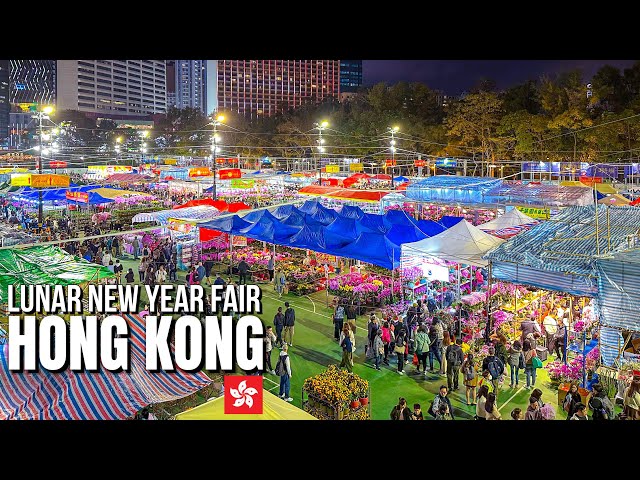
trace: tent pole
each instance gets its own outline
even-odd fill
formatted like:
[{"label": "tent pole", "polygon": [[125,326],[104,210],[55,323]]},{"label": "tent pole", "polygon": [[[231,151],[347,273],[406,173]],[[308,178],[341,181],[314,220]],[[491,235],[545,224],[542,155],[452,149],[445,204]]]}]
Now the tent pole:
[{"label": "tent pole", "polygon": [[233,235],[231,234],[229,234],[230,252],[230,267],[229,278],[234,278],[232,277],[233,273]]},{"label": "tent pole", "polygon": [[492,278],[492,264],[489,260],[488,267],[488,287],[487,294],[486,317],[485,342],[488,343],[489,341],[489,337],[491,329],[490,311],[491,305],[491,300]]},{"label": "tent pole", "polygon": [[611,241],[610,232],[611,234],[610,225],[610,205],[607,205],[606,210],[607,230],[607,234],[608,248],[607,252],[611,252]]},{"label": "tent pole", "polygon": [[460,299],[461,295],[460,275],[460,264],[458,264],[457,267],[457,290],[458,300]]},{"label": "tent pole", "polygon": [[[568,331],[572,324],[573,306],[573,296],[569,296],[569,325],[565,326],[564,345],[564,364],[567,365],[567,351],[568,335]],[[564,324],[563,318],[559,320]],[[583,359],[584,361],[584,356]]]}]

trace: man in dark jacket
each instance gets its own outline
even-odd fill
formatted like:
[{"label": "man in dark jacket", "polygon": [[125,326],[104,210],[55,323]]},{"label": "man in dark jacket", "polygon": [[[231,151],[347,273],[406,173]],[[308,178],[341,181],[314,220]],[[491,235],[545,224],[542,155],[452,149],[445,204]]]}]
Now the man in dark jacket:
[{"label": "man in dark jacket", "polygon": [[461,346],[462,342],[460,338],[456,339],[456,343],[447,347],[445,357],[447,361],[447,381],[449,390],[458,390],[460,368],[464,360],[464,355]]},{"label": "man in dark jacket", "polygon": [[492,379],[492,384],[494,388],[494,394],[498,395],[499,382],[499,378],[504,372],[504,363],[495,354],[495,347],[489,347],[489,355],[483,360],[482,367],[482,371],[488,370],[490,372]]},{"label": "man in dark jacket", "polygon": [[563,363],[565,359],[565,339],[567,331],[566,332],[565,320],[568,324],[568,319],[558,322],[558,327],[557,331],[554,336],[554,345],[556,356],[558,361],[562,356]]},{"label": "man in dark jacket", "polygon": [[244,260],[240,260],[242,261],[238,264],[239,280],[239,285],[246,284],[247,277],[247,273],[249,269],[249,266]]},{"label": "man in dark jacket", "polygon": [[285,318],[282,312],[282,307],[278,307],[278,311],[274,317],[274,326],[276,330],[276,346],[280,348],[283,342],[282,339],[282,334],[284,323]]},{"label": "man in dark jacket", "polygon": [[283,336],[284,342],[289,344],[289,346],[293,346],[292,341],[294,333],[295,319],[295,312],[293,308],[291,308],[289,302],[285,302],[286,309],[284,315],[284,334]]},{"label": "man in dark jacket", "polygon": [[435,413],[437,413],[439,409],[441,404],[443,403],[447,405],[452,418],[455,419],[454,415],[454,411],[450,400],[447,395],[448,391],[446,386],[442,385],[439,390],[439,394],[435,397],[432,408],[431,410]]},{"label": "man in dark jacket", "polygon": [[352,332],[356,333],[356,324],[357,310],[358,310],[356,306],[352,304],[349,304],[345,309],[345,311],[346,319],[350,327]]}]

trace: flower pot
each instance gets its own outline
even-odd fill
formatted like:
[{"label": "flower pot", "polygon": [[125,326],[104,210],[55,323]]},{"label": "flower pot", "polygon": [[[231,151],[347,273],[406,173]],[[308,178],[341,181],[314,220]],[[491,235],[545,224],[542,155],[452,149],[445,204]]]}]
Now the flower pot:
[{"label": "flower pot", "polygon": [[360,397],[359,401],[362,406],[366,406],[368,403],[369,399],[365,397],[361,398]]},{"label": "flower pot", "polygon": [[350,404],[351,409],[356,409],[360,407],[360,405],[361,405],[359,400],[353,400]]}]

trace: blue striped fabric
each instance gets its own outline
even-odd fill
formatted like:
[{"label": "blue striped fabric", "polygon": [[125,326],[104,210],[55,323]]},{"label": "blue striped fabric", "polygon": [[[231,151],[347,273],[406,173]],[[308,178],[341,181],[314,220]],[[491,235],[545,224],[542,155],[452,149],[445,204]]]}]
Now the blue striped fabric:
[{"label": "blue striped fabric", "polygon": [[97,373],[79,373],[68,370],[58,373],[52,373],[41,368],[36,373],[22,373],[10,372],[8,368],[8,345],[0,346],[0,419],[77,420],[105,420],[126,419],[146,405],[179,399],[195,392],[212,382],[204,372],[193,374],[178,369],[174,372],[148,372],[145,367],[145,343],[144,322],[136,315],[123,315],[129,324],[130,334],[131,371],[115,373],[102,370]]},{"label": "blue striped fabric", "polygon": [[600,354],[602,358],[603,365],[611,367],[619,367],[622,362],[622,355],[621,351],[623,346],[623,338],[620,331],[616,329],[603,326],[600,329]]},{"label": "blue striped fabric", "polygon": [[[564,291],[576,294],[593,296],[597,292],[596,271],[594,257],[597,253],[596,242],[595,206],[570,206],[552,219],[516,236],[486,256],[492,261],[494,272],[501,272],[501,279],[508,280],[514,277],[514,264],[518,264],[518,274],[523,267],[531,270],[526,274],[529,286]],[[629,235],[633,236],[640,227],[640,208],[625,206],[608,206],[598,205],[599,240],[600,254],[611,252],[627,248]],[[607,209],[609,209],[609,229],[607,225]]]}]

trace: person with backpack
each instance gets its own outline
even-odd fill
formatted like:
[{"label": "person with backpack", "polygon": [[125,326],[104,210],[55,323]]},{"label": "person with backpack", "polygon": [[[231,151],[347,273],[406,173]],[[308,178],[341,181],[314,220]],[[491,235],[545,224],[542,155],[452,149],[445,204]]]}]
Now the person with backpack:
[{"label": "person with backpack", "polygon": [[571,419],[576,412],[577,405],[582,403],[582,399],[580,394],[578,390],[578,386],[574,383],[572,383],[569,388],[569,391],[565,397],[563,401],[563,409],[567,414],[567,420]]},{"label": "person with backpack", "polygon": [[[345,310],[345,314],[347,322],[354,333],[357,331],[356,326],[356,320],[358,312],[358,308],[352,303],[346,306]],[[354,349],[355,352],[355,346]]]},{"label": "person with backpack", "polygon": [[289,346],[293,346],[292,342],[294,334],[295,320],[295,310],[290,306],[289,302],[285,302],[286,309],[284,313],[284,333],[283,338],[285,342],[289,344]]},{"label": "person with backpack", "polygon": [[126,283],[129,284],[133,283],[135,279],[134,277],[134,273],[132,268],[129,268],[127,273],[125,276]]},{"label": "person with backpack", "polygon": [[554,345],[556,356],[556,360],[564,362],[565,361],[566,351],[565,346],[567,330],[564,322],[568,322],[568,311],[566,314],[567,318],[560,321],[556,332],[554,336]]},{"label": "person with backpack", "polygon": [[367,325],[367,336],[368,342],[367,349],[365,353],[367,353],[367,358],[375,358],[375,350],[373,354],[369,353],[369,349],[373,349],[375,340],[377,336],[377,333],[380,328],[379,320],[373,312],[370,316],[369,321]]},{"label": "person with backpack", "polygon": [[441,384],[438,395],[434,399],[428,412],[428,413],[434,417],[436,417],[438,412],[440,411],[441,406],[445,405],[448,407],[448,411],[451,416],[451,419],[454,419],[453,408],[450,400],[447,395],[448,391],[447,387]]},{"label": "person with backpack", "polygon": [[406,330],[401,323],[395,337],[395,345],[394,350],[397,355],[397,372],[401,375],[405,375],[403,370],[405,361],[405,355],[407,336]]},{"label": "person with backpack", "polygon": [[464,355],[461,347],[462,341],[458,338],[454,344],[448,346],[446,351],[447,367],[447,375],[448,389],[454,391],[458,390],[460,369],[464,359]]},{"label": "person with backpack", "polygon": [[390,413],[390,420],[412,420],[413,416],[411,411],[407,405],[406,398],[400,397],[397,405],[393,407]]},{"label": "person with backpack", "polygon": [[489,354],[483,361],[482,367],[483,371],[488,370],[492,378],[492,383],[494,388],[493,390],[497,395],[499,387],[499,381],[501,376],[504,372],[504,364],[501,359],[496,356],[494,347],[489,347]]},{"label": "person with backpack", "polygon": [[340,332],[342,331],[344,320],[345,308],[340,301],[336,306],[334,310],[333,320],[334,328],[334,337],[336,341],[339,341],[340,336]]},{"label": "person with backpack", "polygon": [[589,399],[588,405],[592,410],[592,420],[608,420],[614,418],[614,407],[607,395],[602,384],[596,382],[593,386],[594,395]]},{"label": "person with backpack", "polygon": [[475,401],[476,387],[478,382],[478,378],[476,368],[474,362],[474,358],[472,353],[469,353],[465,361],[463,362],[461,370],[463,375],[463,378],[466,389],[465,393],[466,401],[467,405],[475,405]]},{"label": "person with backpack", "polygon": [[352,354],[353,350],[353,344],[351,338],[352,333],[350,330],[349,325],[344,325],[341,338],[340,345],[343,351],[342,358],[339,368],[346,368],[349,373],[352,373],[353,367],[353,358]]},{"label": "person with backpack", "polygon": [[416,371],[420,373],[420,364],[422,364],[423,368],[424,375],[427,376],[427,358],[429,350],[430,342],[429,337],[424,327],[420,325],[415,335],[414,349],[416,354],[418,358],[418,363]]},{"label": "person with backpack", "polygon": [[520,341],[515,340],[511,346],[508,351],[508,362],[510,369],[510,374],[511,382],[509,388],[514,388],[514,384],[517,389],[519,378],[519,369],[524,369],[524,356],[522,352],[522,347]]},{"label": "person with backpack", "polygon": [[277,347],[281,347],[283,342],[282,337],[282,333],[284,326],[284,315],[282,312],[282,307],[278,307],[278,309],[273,321],[276,332],[276,339],[275,343]]},{"label": "person with backpack", "polygon": [[239,285],[246,284],[247,282],[247,274],[249,270],[249,266],[247,262],[243,259],[242,259],[238,265],[239,280],[238,283]]},{"label": "person with backpack", "polygon": [[279,397],[290,403],[293,399],[290,395],[290,381],[292,374],[290,360],[288,353],[288,345],[284,342],[275,370],[275,374],[280,377]]},{"label": "person with backpack", "polygon": [[508,363],[508,359],[509,355],[506,346],[507,342],[507,338],[500,332],[498,332],[495,337],[494,344],[495,351],[496,356],[500,359],[505,367]]},{"label": "person with backpack", "polygon": [[434,372],[433,363],[434,356],[438,361],[440,368],[441,374],[445,375],[443,368],[444,368],[442,356],[442,344],[444,336],[443,328],[441,323],[438,318],[434,318],[429,334],[431,340],[430,349],[430,372]]}]

